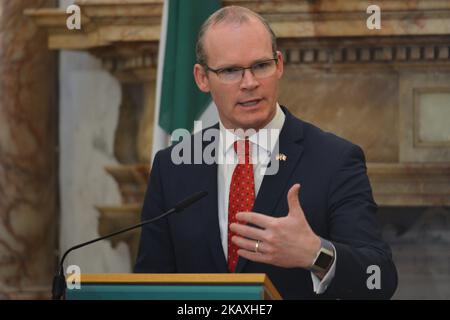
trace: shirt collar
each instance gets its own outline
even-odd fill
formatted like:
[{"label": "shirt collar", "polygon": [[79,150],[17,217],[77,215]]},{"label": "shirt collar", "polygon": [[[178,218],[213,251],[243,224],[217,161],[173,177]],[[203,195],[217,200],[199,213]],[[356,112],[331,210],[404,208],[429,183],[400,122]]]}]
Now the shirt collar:
[{"label": "shirt collar", "polygon": [[[264,127],[254,134],[249,137],[250,142],[257,145],[265,150],[270,153],[274,148],[278,140],[279,135],[282,128],[284,124],[285,119],[285,115],[277,101],[276,109],[276,113],[273,119]],[[244,139],[235,134],[235,132],[224,127],[224,126],[219,118],[220,138],[221,142],[224,147],[224,154],[226,154],[230,148],[231,148],[235,141]]]}]

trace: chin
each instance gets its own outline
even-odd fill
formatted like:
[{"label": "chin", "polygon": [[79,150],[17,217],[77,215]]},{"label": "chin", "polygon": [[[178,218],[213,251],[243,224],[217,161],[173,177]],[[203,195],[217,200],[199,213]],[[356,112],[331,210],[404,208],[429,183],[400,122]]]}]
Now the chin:
[{"label": "chin", "polygon": [[274,114],[271,113],[270,110],[259,110],[261,111],[253,114],[254,115],[249,115],[248,119],[246,119],[245,123],[247,124],[247,128],[261,129],[262,128],[268,124],[272,119]]},{"label": "chin", "polygon": [[240,127],[243,129],[253,129],[257,130],[265,126],[270,120],[268,120],[268,117],[256,117],[252,116],[254,117],[249,117],[244,121],[240,121]]}]

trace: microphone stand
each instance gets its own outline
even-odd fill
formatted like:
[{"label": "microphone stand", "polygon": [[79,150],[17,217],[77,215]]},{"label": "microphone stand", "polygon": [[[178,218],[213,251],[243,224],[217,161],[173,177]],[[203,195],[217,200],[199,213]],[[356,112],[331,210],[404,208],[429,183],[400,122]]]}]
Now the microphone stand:
[{"label": "microphone stand", "polygon": [[60,300],[64,294],[66,289],[66,282],[63,265],[65,259],[70,252],[88,245],[117,235],[134,229],[138,228],[156,221],[165,217],[175,212],[179,212],[202,198],[208,194],[206,191],[196,193],[182,201],[172,208],[160,215],[154,218],[147,220],[135,225],[101,237],[79,244],[70,248],[63,254],[57,273],[53,278],[52,295],[52,300]]}]

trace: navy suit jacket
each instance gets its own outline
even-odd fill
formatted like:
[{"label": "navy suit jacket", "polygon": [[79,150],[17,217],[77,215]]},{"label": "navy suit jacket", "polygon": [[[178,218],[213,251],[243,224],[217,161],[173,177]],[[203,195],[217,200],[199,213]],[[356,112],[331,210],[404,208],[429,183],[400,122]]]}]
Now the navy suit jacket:
[{"label": "navy suit jacket", "polygon": [[[376,217],[377,207],[374,201],[366,169],[363,151],[356,145],[294,117],[287,109],[283,107],[286,119],[279,137],[279,151],[287,156],[286,161],[280,161],[278,174],[265,176],[255,201],[253,211],[276,217],[286,216],[288,212],[287,193],[290,187],[298,182],[302,186],[299,197],[307,220],[315,234],[331,241],[336,249],[336,263],[335,276],[325,293],[321,295],[314,294],[310,271],[300,268],[283,268],[267,264],[257,263],[239,257],[236,273],[266,273],[285,299],[336,298],[391,298],[397,286],[397,274],[388,245],[382,241]],[[153,224],[147,225],[142,228],[138,257],[134,271],[142,273],[228,273],[227,264],[221,243],[218,218],[217,177],[217,164],[187,164],[175,165],[171,160],[171,147],[157,153],[154,160],[142,211],[142,221],[155,217],[197,191],[207,191],[208,195],[182,212],[173,214]],[[366,269],[371,265],[380,266],[381,289],[368,289],[367,282],[371,274]],[[212,142],[203,142],[203,149]]]}]

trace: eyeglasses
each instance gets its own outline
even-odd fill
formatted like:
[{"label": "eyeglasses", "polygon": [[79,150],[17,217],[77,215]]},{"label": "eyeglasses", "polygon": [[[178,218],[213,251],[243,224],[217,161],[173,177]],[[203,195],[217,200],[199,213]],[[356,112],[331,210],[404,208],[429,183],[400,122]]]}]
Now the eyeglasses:
[{"label": "eyeglasses", "polygon": [[217,69],[213,69],[206,65],[206,70],[214,72],[223,83],[231,84],[236,83],[242,80],[246,69],[250,69],[255,78],[260,79],[268,77],[274,74],[276,67],[278,59],[274,58],[254,63],[248,67],[240,67],[236,66]]}]

